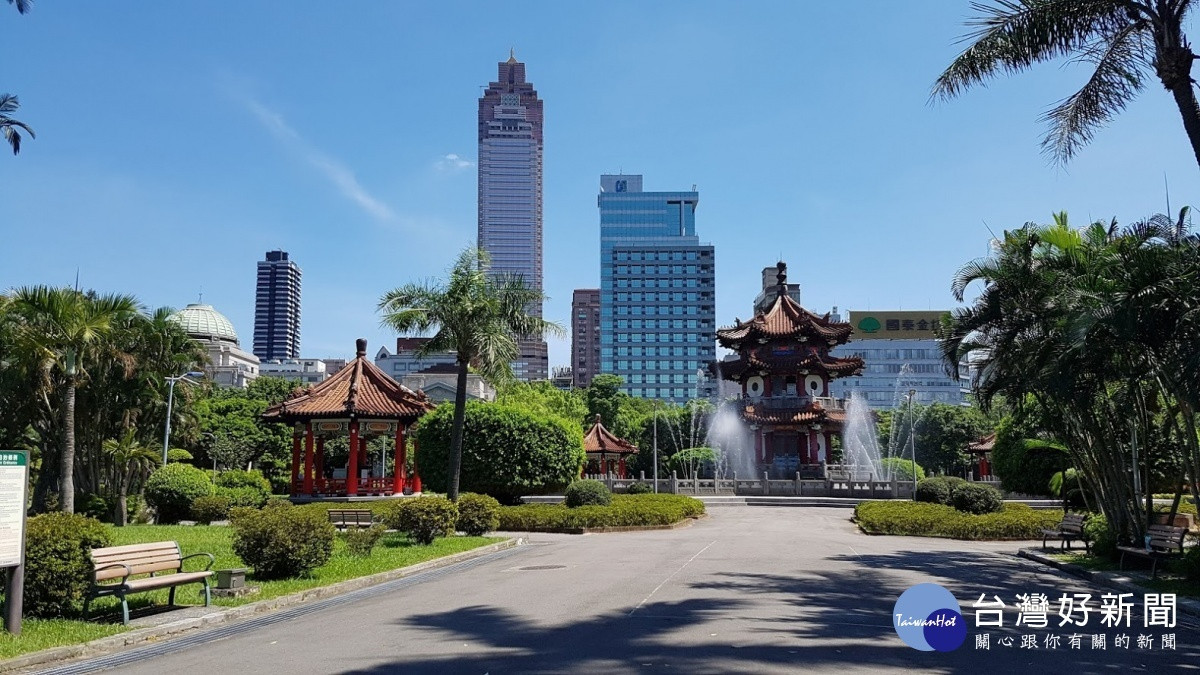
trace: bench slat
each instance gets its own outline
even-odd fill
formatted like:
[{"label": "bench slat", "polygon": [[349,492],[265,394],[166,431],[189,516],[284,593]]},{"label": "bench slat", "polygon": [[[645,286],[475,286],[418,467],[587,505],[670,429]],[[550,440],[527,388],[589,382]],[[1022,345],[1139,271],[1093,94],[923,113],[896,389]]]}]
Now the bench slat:
[{"label": "bench slat", "polygon": [[158,542],[110,547],[93,549],[92,552],[93,557],[100,555],[115,555],[134,554],[145,551],[165,550],[178,550],[178,544],[173,541],[167,541],[163,542]]},{"label": "bench slat", "polygon": [[97,566],[107,564],[113,562],[123,562],[128,564],[135,562],[147,562],[171,559],[177,560],[181,558],[180,552],[176,549],[166,550],[150,551],[142,553],[129,555],[117,555],[93,556],[93,561]]}]

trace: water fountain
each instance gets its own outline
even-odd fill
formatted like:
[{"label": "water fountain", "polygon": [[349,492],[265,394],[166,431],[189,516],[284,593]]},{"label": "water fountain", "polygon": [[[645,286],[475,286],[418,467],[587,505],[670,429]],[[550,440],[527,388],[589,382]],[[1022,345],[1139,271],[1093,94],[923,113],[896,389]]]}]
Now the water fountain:
[{"label": "water fountain", "polygon": [[[846,408],[846,420],[842,438],[843,462],[856,480],[891,480],[891,465],[881,463],[882,457],[877,437],[874,416],[863,395],[857,391],[853,391]],[[885,456],[892,456],[890,452]]]}]

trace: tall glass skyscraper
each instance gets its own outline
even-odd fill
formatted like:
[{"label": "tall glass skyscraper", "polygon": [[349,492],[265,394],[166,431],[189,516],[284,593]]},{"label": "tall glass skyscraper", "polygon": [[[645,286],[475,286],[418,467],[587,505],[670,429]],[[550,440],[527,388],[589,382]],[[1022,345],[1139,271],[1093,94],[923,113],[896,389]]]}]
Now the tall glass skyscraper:
[{"label": "tall glass skyscraper", "polygon": [[[510,53],[509,60],[498,64],[498,81],[491,82],[478,102],[478,245],[491,256],[491,270],[494,275],[519,275],[539,291],[543,290],[543,105],[531,83],[526,82],[525,66]],[[523,380],[545,379],[549,376],[547,344],[541,340],[523,340],[519,360],[513,364],[516,377]],[[540,302],[529,311],[542,318],[543,308]]]},{"label": "tall glass skyscraper", "polygon": [[619,375],[624,379],[624,391],[634,396],[680,402],[709,395],[708,366],[715,358],[715,320],[714,247],[700,242],[694,231],[698,192],[642,192],[642,175],[602,175],[599,199],[601,242],[601,372]]},{"label": "tall glass skyscraper", "polygon": [[262,362],[299,358],[301,269],[295,262],[290,260],[287,252],[280,250],[266,252],[265,260],[257,262],[257,277],[253,352]]}]

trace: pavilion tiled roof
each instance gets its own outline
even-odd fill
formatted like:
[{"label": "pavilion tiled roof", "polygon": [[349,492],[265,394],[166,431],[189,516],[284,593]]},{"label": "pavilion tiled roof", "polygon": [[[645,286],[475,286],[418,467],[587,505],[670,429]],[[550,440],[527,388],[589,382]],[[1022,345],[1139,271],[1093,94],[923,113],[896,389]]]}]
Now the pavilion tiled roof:
[{"label": "pavilion tiled roof", "polygon": [[973,453],[984,453],[992,451],[994,448],[997,434],[993,433],[980,438],[975,441],[968,443],[967,451]]},{"label": "pavilion tiled roof", "polygon": [[747,423],[756,424],[784,425],[791,424],[818,424],[829,423],[841,426],[845,421],[845,412],[841,410],[827,410],[818,405],[814,405],[806,409],[797,410],[793,409],[764,409],[754,405],[747,405],[743,412],[743,418]]},{"label": "pavilion tiled roof", "polygon": [[750,321],[743,323],[738,321],[734,326],[717,330],[717,338],[724,347],[736,350],[743,341],[749,339],[765,341],[804,338],[831,345],[845,343],[852,333],[852,326],[847,322],[830,321],[830,313],[820,316],[804,308],[787,294],[786,275],[786,263],[780,262],[777,266],[779,283],[776,300],[767,312],[755,315]]},{"label": "pavilion tiled roof", "polygon": [[319,419],[356,417],[360,418],[397,420],[408,425],[434,409],[434,405],[424,393],[404,387],[377,367],[366,356],[366,340],[358,339],[356,358],[332,376],[311,388],[297,391],[285,401],[267,409],[262,416],[265,421],[280,422],[295,422]]},{"label": "pavilion tiled roof", "polygon": [[638,451],[637,447],[625,440],[616,436],[603,426],[599,415],[596,415],[594,424],[584,437],[584,448],[587,453],[633,454]]},{"label": "pavilion tiled roof", "polygon": [[758,349],[751,349],[744,357],[720,362],[721,376],[726,379],[738,380],[748,372],[785,372],[822,371],[834,377],[861,374],[865,362],[860,357],[847,357],[843,358],[809,352],[799,356],[786,355],[782,356],[768,355],[761,355]]}]

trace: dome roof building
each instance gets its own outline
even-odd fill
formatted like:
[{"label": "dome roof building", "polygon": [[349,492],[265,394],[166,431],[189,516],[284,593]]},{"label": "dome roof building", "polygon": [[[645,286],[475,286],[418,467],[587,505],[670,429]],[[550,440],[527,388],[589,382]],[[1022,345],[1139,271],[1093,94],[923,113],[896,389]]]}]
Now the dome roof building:
[{"label": "dome roof building", "polygon": [[209,362],[205,367],[206,376],[221,386],[244,387],[259,376],[259,358],[241,349],[238,335],[231,322],[211,305],[193,303],[171,315],[170,320],[180,325],[189,336],[203,345],[208,353]]}]

